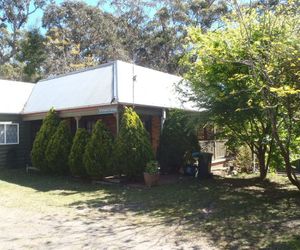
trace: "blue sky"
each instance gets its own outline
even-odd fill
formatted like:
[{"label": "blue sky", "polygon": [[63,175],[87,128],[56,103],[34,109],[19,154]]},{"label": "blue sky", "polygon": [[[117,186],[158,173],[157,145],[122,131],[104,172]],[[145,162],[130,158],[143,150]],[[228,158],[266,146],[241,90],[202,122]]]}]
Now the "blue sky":
[{"label": "blue sky", "polygon": [[[41,22],[43,14],[43,11],[41,10],[37,10],[36,12],[31,15],[30,16],[27,24],[27,28],[31,29],[32,28],[40,28],[41,26]],[[98,4],[99,0],[82,0],[82,2],[84,2],[90,5],[95,6]],[[59,4],[63,2],[65,0],[55,0],[55,2]]]}]

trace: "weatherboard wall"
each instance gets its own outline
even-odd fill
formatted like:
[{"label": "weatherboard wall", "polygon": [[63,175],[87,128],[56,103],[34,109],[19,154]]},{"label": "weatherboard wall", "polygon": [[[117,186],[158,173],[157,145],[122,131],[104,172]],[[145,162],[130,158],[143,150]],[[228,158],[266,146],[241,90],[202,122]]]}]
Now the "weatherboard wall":
[{"label": "weatherboard wall", "polygon": [[19,144],[5,145],[0,145],[0,168],[6,168],[25,167],[29,160],[30,148],[30,131],[29,133],[30,128],[29,123],[21,120],[21,115],[17,114],[0,114],[0,122],[8,122],[19,123]]}]

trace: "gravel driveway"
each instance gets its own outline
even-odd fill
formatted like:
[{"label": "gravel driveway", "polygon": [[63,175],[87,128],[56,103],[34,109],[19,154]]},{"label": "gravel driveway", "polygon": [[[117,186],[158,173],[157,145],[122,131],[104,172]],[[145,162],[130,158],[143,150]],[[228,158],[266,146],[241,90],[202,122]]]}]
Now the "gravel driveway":
[{"label": "gravel driveway", "polygon": [[216,249],[210,246],[205,238],[188,234],[184,229],[184,225],[180,225],[178,222],[163,223],[157,219],[150,218],[145,215],[137,216],[130,212],[116,213],[109,211],[100,211],[89,209],[73,210],[61,212],[34,213],[18,208],[10,208],[2,205],[0,207],[1,220],[0,229],[0,243],[1,249]]}]

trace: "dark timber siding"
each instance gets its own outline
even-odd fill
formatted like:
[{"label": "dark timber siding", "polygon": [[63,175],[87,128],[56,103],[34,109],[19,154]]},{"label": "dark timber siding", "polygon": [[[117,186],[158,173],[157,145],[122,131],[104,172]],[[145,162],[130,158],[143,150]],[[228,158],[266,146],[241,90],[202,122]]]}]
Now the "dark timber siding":
[{"label": "dark timber siding", "polygon": [[29,122],[23,122],[21,116],[17,114],[0,114],[0,122],[11,121],[15,123],[19,123],[19,144],[11,145],[0,145],[0,168],[4,168],[25,167],[29,160],[30,135],[30,131]]}]

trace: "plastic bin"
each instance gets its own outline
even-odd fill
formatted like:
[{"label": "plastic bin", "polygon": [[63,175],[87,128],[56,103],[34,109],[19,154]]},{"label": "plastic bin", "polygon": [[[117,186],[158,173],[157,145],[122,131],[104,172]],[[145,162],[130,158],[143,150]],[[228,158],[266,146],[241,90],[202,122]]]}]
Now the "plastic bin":
[{"label": "plastic bin", "polygon": [[197,152],[192,154],[193,157],[198,158],[198,172],[197,177],[200,178],[208,178],[212,177],[211,170],[211,166],[212,158],[213,154],[204,152]]}]

